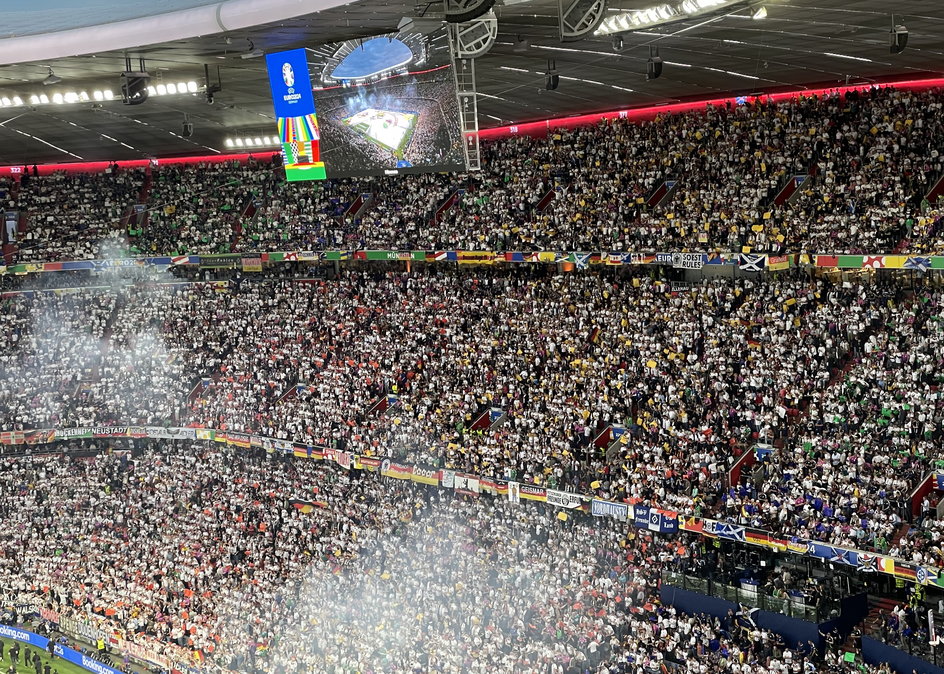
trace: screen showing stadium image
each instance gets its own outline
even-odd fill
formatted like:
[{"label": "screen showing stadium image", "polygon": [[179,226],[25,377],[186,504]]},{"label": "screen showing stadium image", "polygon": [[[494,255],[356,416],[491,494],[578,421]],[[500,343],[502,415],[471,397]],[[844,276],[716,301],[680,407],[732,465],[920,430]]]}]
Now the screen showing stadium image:
[{"label": "screen showing stadium image", "polygon": [[325,164],[328,177],[442,171],[460,171],[466,168],[454,74],[446,40],[418,33],[410,36],[384,37],[346,42],[312,49],[311,69],[316,81],[314,96],[317,108],[320,137],[320,158]]}]

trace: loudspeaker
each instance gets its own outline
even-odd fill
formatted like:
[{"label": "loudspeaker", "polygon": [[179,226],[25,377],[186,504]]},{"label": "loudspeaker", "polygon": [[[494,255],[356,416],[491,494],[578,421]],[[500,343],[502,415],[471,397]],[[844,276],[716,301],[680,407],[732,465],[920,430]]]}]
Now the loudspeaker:
[{"label": "loudspeaker", "polygon": [[658,78],[662,73],[663,62],[661,57],[655,56],[648,59],[647,64],[647,80],[652,80]]},{"label": "loudspeaker", "polygon": [[898,25],[893,27],[890,33],[890,54],[901,54],[905,49],[908,42],[908,29],[903,25]]},{"label": "loudspeaker", "polygon": [[147,100],[149,95],[148,88],[150,77],[147,72],[126,72],[121,73],[122,82],[121,89],[123,102],[127,105],[137,105],[141,104]]}]

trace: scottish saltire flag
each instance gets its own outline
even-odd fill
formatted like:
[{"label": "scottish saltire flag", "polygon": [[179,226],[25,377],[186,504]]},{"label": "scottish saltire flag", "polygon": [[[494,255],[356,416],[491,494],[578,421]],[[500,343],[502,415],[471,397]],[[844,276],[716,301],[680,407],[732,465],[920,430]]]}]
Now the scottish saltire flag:
[{"label": "scottish saltire flag", "polygon": [[910,257],[905,262],[904,268],[924,272],[931,268],[931,260],[927,257]]},{"label": "scottish saltire flag", "polygon": [[[705,527],[705,532],[720,538],[728,540],[733,540],[743,542],[745,541],[745,527],[734,524],[716,521]],[[711,530],[709,533],[709,527]]]},{"label": "scottish saltire flag", "polygon": [[744,271],[759,272],[764,271],[766,264],[766,255],[740,254],[739,257],[739,268]]}]

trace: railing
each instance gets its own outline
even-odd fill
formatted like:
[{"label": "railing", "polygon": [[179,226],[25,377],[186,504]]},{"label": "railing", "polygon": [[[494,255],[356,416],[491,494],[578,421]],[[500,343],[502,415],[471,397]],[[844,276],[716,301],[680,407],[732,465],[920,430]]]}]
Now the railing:
[{"label": "railing", "polygon": [[823,607],[809,605],[791,598],[779,598],[766,594],[759,588],[750,590],[725,584],[712,580],[669,571],[662,571],[662,582],[676,587],[767,611],[778,613],[810,622],[819,623],[828,616],[830,610],[839,608],[834,605]]}]

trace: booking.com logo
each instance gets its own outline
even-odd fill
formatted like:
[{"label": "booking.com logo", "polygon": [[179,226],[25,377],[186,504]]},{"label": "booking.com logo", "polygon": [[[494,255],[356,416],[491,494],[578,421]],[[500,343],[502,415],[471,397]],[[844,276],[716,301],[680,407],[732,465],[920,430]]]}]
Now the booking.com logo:
[{"label": "booking.com logo", "polygon": [[29,643],[31,643],[31,635],[27,632],[6,626],[0,626],[0,636],[2,636]]}]

